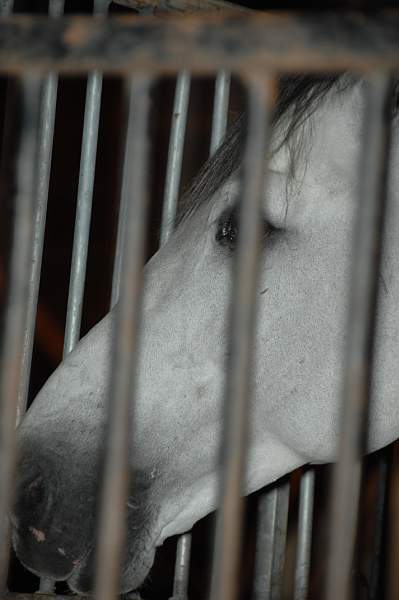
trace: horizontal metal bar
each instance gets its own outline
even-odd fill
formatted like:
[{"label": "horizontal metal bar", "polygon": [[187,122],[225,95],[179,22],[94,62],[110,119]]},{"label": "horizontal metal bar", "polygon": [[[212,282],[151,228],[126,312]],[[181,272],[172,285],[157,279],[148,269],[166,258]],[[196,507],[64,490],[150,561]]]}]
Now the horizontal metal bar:
[{"label": "horizontal metal bar", "polygon": [[114,3],[122,5],[140,11],[152,10],[153,11],[168,11],[189,13],[190,12],[221,11],[233,11],[238,12],[249,11],[250,9],[228,2],[220,0],[114,0]]},{"label": "horizontal metal bar", "polygon": [[360,168],[357,212],[356,216],[347,331],[347,340],[342,411],[342,429],[339,448],[338,463],[334,471],[332,505],[331,534],[331,548],[328,565],[326,596],[327,600],[346,600],[351,597],[350,588],[350,574],[356,531],[358,503],[360,490],[361,472],[370,388],[378,281],[382,244],[382,236],[386,196],[389,149],[391,110],[391,91],[390,78],[385,74],[375,74],[366,81],[366,108],[364,116],[364,132],[362,158]]},{"label": "horizontal metal bar", "polygon": [[256,314],[255,295],[257,281],[260,228],[260,207],[264,183],[265,163],[267,152],[269,123],[274,97],[274,80],[269,77],[263,82],[248,79],[248,98],[249,112],[248,135],[245,152],[242,191],[242,201],[240,209],[240,231],[233,282],[233,291],[230,326],[231,334],[229,345],[223,424],[223,434],[220,463],[222,467],[220,486],[221,507],[218,516],[211,595],[211,600],[235,600],[238,593],[239,560],[241,550],[242,518],[247,439],[251,355]]},{"label": "horizontal metal bar", "polygon": [[108,414],[107,452],[103,483],[95,589],[97,600],[112,600],[118,595],[126,522],[125,506],[128,487],[128,457],[131,436],[130,425],[134,411],[135,370],[137,355],[141,286],[148,207],[148,168],[149,146],[147,135],[150,105],[150,79],[143,75],[134,79],[130,86],[129,117],[126,141],[126,157],[123,176],[123,193],[129,195],[130,202],[124,202],[127,206],[125,228],[129,235],[125,234],[122,261],[122,273],[119,302],[116,307],[116,320],[113,335],[113,367]]},{"label": "horizontal metal bar", "polygon": [[103,20],[85,16],[77,16],[54,20],[38,16],[16,15],[0,19],[0,72],[18,73],[35,69],[55,69],[65,73],[81,73],[96,69],[111,73],[138,71],[165,73],[188,69],[192,72],[212,73],[220,69],[247,72],[252,68],[264,73],[269,70],[290,72],[305,71],[310,72],[388,68],[397,69],[399,65],[399,11],[392,11],[379,17],[354,14],[312,14],[304,15],[274,14],[247,14],[226,16],[220,13],[163,18],[124,15]]}]

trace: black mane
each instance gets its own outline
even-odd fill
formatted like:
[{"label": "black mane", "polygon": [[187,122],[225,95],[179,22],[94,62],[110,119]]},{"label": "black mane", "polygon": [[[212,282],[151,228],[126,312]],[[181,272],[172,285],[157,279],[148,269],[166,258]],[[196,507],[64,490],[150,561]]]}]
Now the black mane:
[{"label": "black mane", "polygon": [[[228,131],[222,144],[213,156],[204,164],[188,189],[184,194],[179,204],[179,211],[177,217],[177,224],[179,224],[199,206],[208,201],[230,176],[239,169],[242,159],[246,133],[246,115],[244,114],[239,117]],[[321,76],[307,75],[283,76],[279,82],[279,95],[273,118],[273,124],[277,125],[287,113],[291,111],[290,120],[283,141],[287,141],[293,133],[316,108],[326,95],[336,84],[341,77],[337,75],[327,75]]]}]

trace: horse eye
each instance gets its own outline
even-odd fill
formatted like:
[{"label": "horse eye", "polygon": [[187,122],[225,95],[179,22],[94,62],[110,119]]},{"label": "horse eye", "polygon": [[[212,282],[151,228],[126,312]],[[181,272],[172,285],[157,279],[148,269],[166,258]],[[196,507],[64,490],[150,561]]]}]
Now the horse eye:
[{"label": "horse eye", "polygon": [[[234,207],[230,208],[223,212],[218,221],[217,229],[215,237],[216,242],[220,245],[227,248],[231,251],[235,250],[238,241],[239,227],[239,208],[236,204]],[[277,230],[277,229],[265,220],[263,220],[262,227],[262,238],[263,240]]]},{"label": "horse eye", "polygon": [[215,239],[221,246],[226,247],[230,250],[234,250],[237,244],[238,236],[238,207],[234,206],[233,208],[230,208],[223,213],[219,219],[216,232]]}]

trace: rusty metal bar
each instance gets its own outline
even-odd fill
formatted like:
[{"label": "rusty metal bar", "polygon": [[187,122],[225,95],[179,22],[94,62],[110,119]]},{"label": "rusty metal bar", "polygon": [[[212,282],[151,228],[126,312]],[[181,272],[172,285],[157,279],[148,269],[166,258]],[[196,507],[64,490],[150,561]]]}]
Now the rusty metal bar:
[{"label": "rusty metal bar", "polygon": [[300,485],[300,495],[298,524],[298,539],[296,563],[295,576],[294,600],[307,600],[308,596],[312,537],[313,516],[314,502],[315,476],[315,470],[308,467],[302,475]]},{"label": "rusty metal bar", "polygon": [[160,241],[161,246],[165,244],[173,231],[175,224],[175,219],[180,185],[183,156],[184,143],[186,128],[191,81],[191,77],[188,71],[182,71],[177,78],[172,117],[172,123],[169,144],[167,167],[165,184]]},{"label": "rusty metal bar", "polygon": [[[74,238],[67,311],[64,344],[64,356],[71,352],[79,340],[80,334],[89,240],[96,159],[103,75],[96,69],[88,75],[85,109],[80,167]],[[94,0],[93,16],[104,17],[107,13],[109,0]]]},{"label": "rusty metal bar", "polygon": [[[49,594],[36,592],[34,593],[17,593],[9,592],[1,593],[0,591],[0,600],[71,600],[71,595],[55,594]],[[79,600],[93,600],[93,596],[85,595],[79,595]]]},{"label": "rusty metal bar", "polygon": [[254,583],[253,600],[279,600],[282,596],[282,590],[286,535],[288,518],[289,492],[289,481],[285,480],[272,486],[260,496],[258,509],[257,545],[255,559]]},{"label": "rusty metal bar", "polygon": [[125,507],[128,482],[128,451],[130,444],[130,427],[135,381],[135,368],[138,344],[137,335],[139,324],[142,270],[144,261],[144,247],[146,232],[148,201],[148,166],[149,146],[147,137],[150,103],[149,95],[151,80],[145,76],[135,78],[130,86],[129,115],[126,142],[123,194],[129,194],[130,202],[126,202],[127,210],[125,228],[130,234],[125,236],[120,298],[116,308],[113,347],[113,371],[109,403],[107,447],[103,486],[95,589],[97,600],[110,600],[117,597],[119,590],[119,579],[126,521]]},{"label": "rusty metal bar", "polygon": [[15,437],[15,426],[17,410],[18,385],[21,374],[24,334],[27,315],[27,298],[33,235],[37,168],[36,164],[40,86],[40,79],[30,76],[21,81],[22,113],[19,148],[16,166],[16,189],[14,201],[15,219],[9,274],[9,288],[5,314],[1,354],[0,377],[0,590],[4,590],[8,561],[8,528],[5,514],[13,500],[13,484],[16,458]]},{"label": "rusty metal bar", "polygon": [[364,448],[365,427],[369,399],[371,367],[379,268],[381,252],[389,151],[391,94],[390,77],[385,73],[369,75],[366,79],[366,107],[362,158],[360,167],[357,216],[355,225],[353,259],[348,321],[341,432],[338,461],[333,480],[331,535],[331,548],[328,566],[326,600],[347,600],[350,596],[350,574],[356,530],[357,514],[361,475],[362,455]]},{"label": "rusty metal bar", "polygon": [[135,71],[170,73],[186,69],[193,73],[212,73],[221,69],[233,71],[257,69],[261,71],[305,72],[374,69],[397,69],[399,65],[399,11],[393,11],[378,18],[356,14],[309,14],[300,16],[281,14],[247,14],[226,16],[221,14],[176,16],[165,18],[123,15],[105,20],[82,16],[51,20],[38,16],[16,15],[0,19],[0,73],[20,73],[25,71],[55,69],[64,73],[81,73],[96,69],[110,73],[125,73]]},{"label": "rusty metal bar", "polygon": [[[227,121],[230,85],[230,75],[223,71],[217,74],[215,85],[215,93],[211,134],[210,154],[212,154],[218,147],[225,133]],[[177,543],[173,595],[171,600],[186,600],[187,594],[189,575],[191,544],[192,538],[191,533],[187,532],[181,535]],[[170,142],[170,152],[183,152],[184,134],[186,124],[189,90],[189,85],[176,88],[175,106],[173,112],[184,119],[181,134],[177,137],[172,127],[171,140],[174,139],[174,143]],[[164,216],[161,229],[161,245],[166,242],[172,232],[177,208],[178,188],[178,182],[175,188],[175,194],[173,203],[168,202],[169,197],[167,193],[164,202]],[[181,161],[182,155],[178,164],[179,169],[177,179],[180,183]],[[172,164],[176,161],[170,160],[167,165]],[[177,138],[180,143],[177,147]]]},{"label": "rusty metal bar", "polygon": [[242,203],[240,209],[240,232],[235,264],[231,319],[231,337],[229,347],[223,422],[224,426],[221,453],[221,508],[218,515],[211,594],[211,600],[234,600],[237,596],[240,551],[242,532],[243,480],[246,458],[250,369],[256,309],[255,300],[259,246],[261,200],[263,196],[265,165],[267,151],[270,115],[274,98],[274,81],[269,78],[247,78],[249,111],[248,136],[244,160]]},{"label": "rusty metal bar", "polygon": [[168,11],[188,13],[193,12],[220,11],[249,12],[250,9],[245,8],[245,7],[221,0],[114,0],[115,3],[140,11],[161,11],[163,12]]}]

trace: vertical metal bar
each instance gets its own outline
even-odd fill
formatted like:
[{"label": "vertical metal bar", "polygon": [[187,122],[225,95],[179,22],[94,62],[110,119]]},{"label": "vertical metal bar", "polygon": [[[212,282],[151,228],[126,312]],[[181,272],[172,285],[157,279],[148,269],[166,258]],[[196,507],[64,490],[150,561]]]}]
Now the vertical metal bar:
[{"label": "vertical metal bar", "polygon": [[12,13],[14,2],[14,0],[0,0],[0,16],[8,16]]},{"label": "vertical metal bar", "polygon": [[[213,110],[210,151],[211,156],[220,144],[226,131],[230,89],[230,74],[224,71],[220,71],[217,75],[215,83],[215,93]],[[170,600],[185,600],[187,596],[189,577],[190,557],[192,536],[190,532],[181,535],[177,543],[175,567],[173,595]],[[171,219],[175,220],[175,213]],[[167,235],[164,239],[164,242],[168,239]],[[183,147],[183,137],[181,143]],[[178,207],[176,202],[175,209]]]},{"label": "vertical metal bar", "polygon": [[[22,365],[22,371],[19,385],[17,413],[17,425],[18,425],[26,409],[29,385],[36,317],[44,239],[52,152],[57,95],[58,75],[52,71],[47,74],[44,83],[40,109],[38,155],[38,167],[37,194],[34,237],[29,281],[27,326],[25,332]],[[51,0],[49,6],[49,14],[53,19],[62,16],[64,9],[64,0]]]},{"label": "vertical metal bar", "polygon": [[210,156],[216,151],[220,144],[226,131],[228,114],[228,109],[230,93],[230,87],[231,75],[226,71],[222,70],[217,74],[215,84],[215,90],[212,125],[210,149]]},{"label": "vertical metal bar", "polygon": [[[87,261],[92,205],[92,201],[96,160],[102,85],[103,77],[99,71],[95,69],[88,77],[83,132],[77,205],[70,280],[64,343],[64,356],[71,352],[79,340],[80,332]],[[109,0],[95,0],[93,14],[97,16],[106,16]]]},{"label": "vertical metal bar", "polygon": [[360,175],[358,206],[354,242],[349,311],[347,329],[347,343],[343,394],[342,427],[338,461],[333,480],[331,535],[331,549],[328,566],[326,600],[347,600],[350,596],[350,574],[355,537],[366,421],[370,390],[371,365],[380,260],[388,165],[390,128],[390,79],[384,72],[367,77],[365,127]]},{"label": "vertical metal bar", "polygon": [[123,176],[124,182],[123,189],[125,194],[129,194],[130,201],[126,202],[127,210],[125,228],[129,233],[125,238],[120,298],[116,310],[116,320],[113,343],[113,370],[109,409],[107,448],[103,485],[96,578],[96,600],[111,600],[118,595],[125,522],[125,509],[128,481],[128,457],[130,426],[133,410],[133,399],[135,384],[135,367],[137,358],[139,318],[141,298],[141,282],[145,251],[144,247],[146,234],[148,199],[148,167],[149,145],[147,138],[150,105],[149,96],[151,80],[144,76],[136,76],[130,88],[129,119],[126,141],[126,158]]},{"label": "vertical metal bar", "polygon": [[[130,198],[128,191],[124,189],[126,178],[122,177],[122,183],[121,196],[119,210],[117,232],[116,245],[113,269],[112,284],[110,306],[111,310],[115,306],[119,298],[122,273],[122,262],[125,240],[125,226]],[[125,151],[123,162],[123,173],[130,167],[127,163],[128,157]],[[129,110],[134,110],[133,106],[129,104]],[[128,117],[128,121],[134,117],[129,114]]]},{"label": "vertical metal bar", "polygon": [[191,533],[185,533],[179,537],[177,544],[175,566],[173,595],[169,600],[183,600],[187,598],[187,593],[189,577],[190,556],[192,536]]},{"label": "vertical metal bar", "polygon": [[181,175],[181,170],[183,157],[184,141],[186,128],[191,79],[190,74],[186,71],[182,71],[177,78],[173,110],[172,124],[169,143],[168,159],[165,184],[165,191],[163,207],[160,244],[164,245],[172,232],[174,227]]},{"label": "vertical metal bar", "polygon": [[[110,306],[111,310],[115,306],[119,298],[122,272],[122,260],[124,244],[125,227],[127,208],[125,201],[129,199],[122,189],[119,211],[118,220],[117,235],[115,253],[113,270],[112,283]],[[127,167],[126,162],[126,154],[124,160],[124,171]]]},{"label": "vertical metal bar", "polygon": [[309,467],[302,475],[300,485],[300,495],[298,520],[299,524],[298,533],[298,542],[296,562],[295,577],[294,600],[306,600],[308,596],[311,553],[312,533],[314,500],[315,478],[315,470]]},{"label": "vertical metal bar", "polygon": [[[186,70],[179,74],[177,79],[173,110],[172,123],[169,145],[162,218],[160,238],[160,247],[166,243],[174,230],[181,176],[181,172],[188,111],[191,77]],[[188,587],[191,545],[191,533],[187,532],[179,537],[176,550],[173,595],[170,600],[186,600]]]},{"label": "vertical metal bar", "polygon": [[218,517],[211,594],[211,600],[234,600],[237,596],[240,548],[242,535],[243,479],[246,457],[247,434],[248,424],[247,419],[251,355],[256,310],[255,305],[260,229],[260,212],[263,195],[270,113],[272,106],[274,79],[247,78],[249,110],[248,137],[244,159],[243,190],[240,211],[240,231],[234,271],[231,316],[231,336],[228,357],[224,422],[221,458],[221,507]]},{"label": "vertical metal bar", "polygon": [[276,600],[282,597],[283,575],[288,514],[289,492],[289,480],[275,485],[260,496],[258,508],[258,524],[253,596],[255,600]]},{"label": "vertical metal bar", "polygon": [[[387,600],[397,600],[399,597],[399,576],[398,567],[399,545],[399,513],[398,509],[399,503],[399,443],[398,441],[393,444],[392,450],[391,465],[388,506],[389,505],[388,559],[387,586]],[[376,600],[375,596],[372,600]]]},{"label": "vertical metal bar", "polygon": [[257,558],[254,579],[254,595],[257,600],[280,600],[282,592],[282,581],[285,557],[285,551],[290,489],[289,482],[283,482],[270,489],[266,490],[261,496],[258,507],[258,525],[256,547]]},{"label": "vertical metal bar", "polygon": [[378,486],[375,511],[375,522],[373,539],[372,544],[372,552],[370,570],[370,596],[371,600],[377,600],[379,596],[379,592],[380,574],[383,563],[383,541],[386,510],[388,487],[388,479],[389,461],[388,457],[389,447],[382,450],[378,460],[378,474],[377,476]]},{"label": "vertical metal bar", "polygon": [[0,383],[0,590],[4,589],[7,575],[9,539],[6,512],[11,505],[13,498],[13,485],[16,459],[15,436],[15,426],[17,407],[18,384],[21,372],[23,344],[27,313],[26,307],[33,233],[37,167],[36,166],[40,82],[37,77],[29,76],[22,80],[21,85],[23,110],[16,170],[17,177],[14,203],[15,211],[14,231],[11,254],[9,275],[10,279],[5,315],[1,354]]}]

